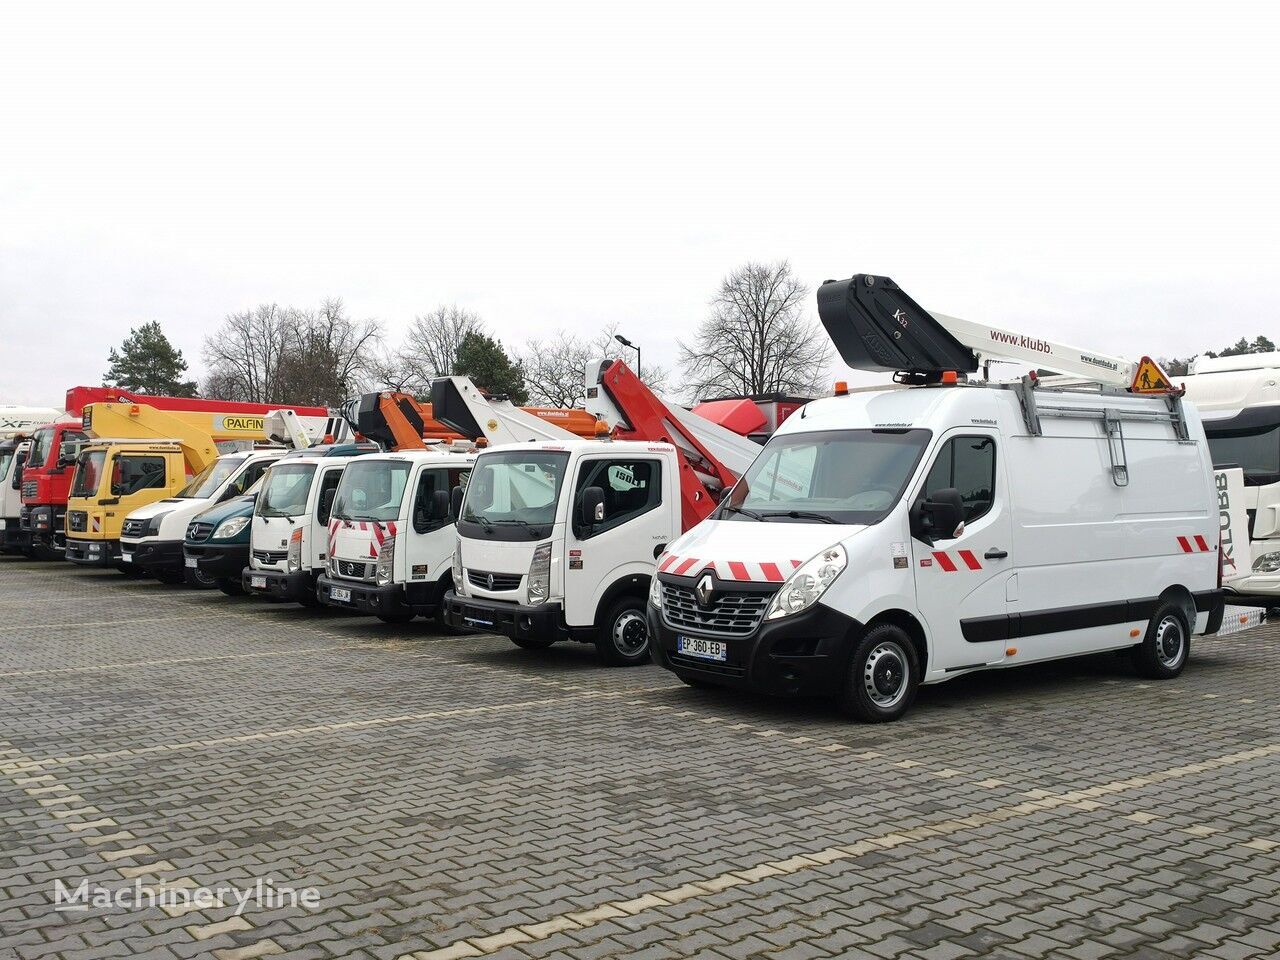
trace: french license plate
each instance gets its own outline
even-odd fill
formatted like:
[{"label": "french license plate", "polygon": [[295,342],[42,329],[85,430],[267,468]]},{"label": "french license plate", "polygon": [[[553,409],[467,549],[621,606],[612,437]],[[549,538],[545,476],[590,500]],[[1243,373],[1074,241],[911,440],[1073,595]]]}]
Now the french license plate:
[{"label": "french license plate", "polygon": [[254,589],[266,589],[266,580],[265,576],[255,576],[251,575],[249,579],[250,587]]},{"label": "french license plate", "polygon": [[484,619],[479,617],[468,615],[464,615],[463,620],[468,624],[474,626],[479,626],[490,627],[494,626],[494,621],[490,619]]},{"label": "french license plate", "polygon": [[677,635],[677,649],[678,653],[697,658],[723,662],[727,660],[727,643]]},{"label": "french license plate", "polygon": [[351,590],[344,588],[331,588],[330,593],[330,598],[335,601],[340,602],[351,602]]},{"label": "french license plate", "polygon": [[122,562],[129,563],[133,562],[133,554],[129,553],[122,553],[120,558]]},{"label": "french license plate", "polygon": [[197,568],[197,558],[193,556],[186,556],[184,560],[186,568],[193,569]]}]

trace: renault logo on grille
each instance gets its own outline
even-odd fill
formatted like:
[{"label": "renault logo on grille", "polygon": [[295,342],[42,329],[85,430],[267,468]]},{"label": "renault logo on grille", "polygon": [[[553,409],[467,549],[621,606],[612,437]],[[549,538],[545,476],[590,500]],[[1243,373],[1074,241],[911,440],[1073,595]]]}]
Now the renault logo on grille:
[{"label": "renault logo on grille", "polygon": [[695,589],[695,595],[700,606],[705,607],[709,605],[712,598],[713,588],[712,580],[709,574],[705,574],[699,581]]},{"label": "renault logo on grille", "polygon": [[491,571],[487,576],[487,586],[489,590],[493,590],[495,585],[495,579],[494,575]]}]

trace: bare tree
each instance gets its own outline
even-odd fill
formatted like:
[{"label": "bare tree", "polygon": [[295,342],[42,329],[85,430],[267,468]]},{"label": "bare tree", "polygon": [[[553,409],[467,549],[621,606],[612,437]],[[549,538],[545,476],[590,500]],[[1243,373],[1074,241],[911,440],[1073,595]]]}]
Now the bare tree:
[{"label": "bare tree", "polygon": [[336,404],[363,387],[370,377],[370,361],[380,340],[381,326],[374,320],[356,321],[347,316],[342,300],[330,297],[315,312],[265,303],[250,311],[228,315],[220,329],[205,339],[204,358],[209,372],[204,383],[205,395],[260,403]]},{"label": "bare tree", "polygon": [[486,334],[486,327],[478,314],[454,304],[438,306],[427,314],[416,316],[410,325],[400,349],[394,357],[386,357],[384,363],[378,365],[382,380],[388,385],[395,385],[399,389],[424,392],[432,379],[453,374],[456,364],[458,346],[468,334]]},{"label": "bare tree", "polygon": [[[580,407],[584,400],[586,366],[589,361],[617,358],[623,351],[614,338],[619,326],[616,322],[604,327],[595,338],[586,339],[559,329],[548,342],[534,339],[527,342],[520,354],[527,389],[532,403],[560,407]],[[644,382],[652,389],[660,393],[665,389],[668,376],[666,369],[653,364],[646,364],[642,370]]]},{"label": "bare tree", "polygon": [[779,392],[810,396],[819,392],[831,354],[828,339],[806,315],[804,303],[810,291],[794,274],[786,260],[772,264],[748,263],[730,273],[722,281],[707,318],[700,325],[691,344],[678,341],[681,367],[689,400],[732,394],[748,395]]}]

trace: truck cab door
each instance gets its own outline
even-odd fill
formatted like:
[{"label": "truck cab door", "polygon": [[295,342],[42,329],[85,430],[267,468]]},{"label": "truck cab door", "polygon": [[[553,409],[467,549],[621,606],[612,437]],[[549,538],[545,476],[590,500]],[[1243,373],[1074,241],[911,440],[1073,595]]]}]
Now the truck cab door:
[{"label": "truck cab door", "polygon": [[[586,456],[579,460],[573,482],[565,545],[564,591],[566,620],[570,626],[586,626],[594,623],[601,597],[610,586],[627,575],[651,575],[656,555],[672,536],[669,514],[680,509],[678,500],[664,504],[664,462],[659,455]],[[598,494],[601,510],[586,510]]]},{"label": "truck cab door", "polygon": [[310,551],[312,555],[310,561],[311,568],[315,570],[323,570],[328,560],[329,536],[328,529],[337,488],[342,476],[344,464],[321,468],[319,480],[315,486],[316,492],[316,500],[309,513],[312,518],[312,528],[309,532]]},{"label": "truck cab door", "polygon": [[421,469],[414,483],[409,515],[405,528],[405,561],[404,576],[407,584],[437,583],[451,569],[456,537],[452,521],[447,513],[441,514],[434,509],[438,491],[448,497],[453,488],[465,486],[465,476],[469,470],[432,464]]},{"label": "truck cab door", "polygon": [[1001,661],[1005,658],[1011,602],[1017,598],[1013,583],[1014,569],[1011,553],[1012,526],[1008,486],[1005,480],[998,436],[994,433],[966,430],[948,434],[938,449],[912,501],[927,500],[939,490],[957,489],[963,506],[964,522],[958,536],[954,530],[931,530],[932,546],[914,535],[911,542],[918,609],[927,630],[930,654],[927,675],[934,679],[950,671]]}]

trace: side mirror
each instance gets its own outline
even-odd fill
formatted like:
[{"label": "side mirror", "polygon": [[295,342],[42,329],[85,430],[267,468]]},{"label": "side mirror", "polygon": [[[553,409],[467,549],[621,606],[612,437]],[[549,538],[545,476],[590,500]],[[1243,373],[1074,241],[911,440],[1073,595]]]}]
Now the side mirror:
[{"label": "side mirror", "polygon": [[59,456],[57,462],[58,469],[65,469],[74,465],[76,461],[76,457],[74,453],[64,450],[60,450]]},{"label": "side mirror", "polygon": [[[321,498],[319,515],[327,519],[331,515],[332,509],[336,496],[337,488],[331,487],[323,491]],[[255,494],[255,500],[257,495]]]},{"label": "side mirror", "polygon": [[27,459],[27,451],[16,454],[14,474],[11,483],[11,487],[16,490],[21,489],[23,468]]},{"label": "side mirror", "polygon": [[579,506],[579,518],[583,527],[589,528],[605,519],[604,494],[601,487],[586,487],[581,494]]},{"label": "side mirror", "polygon": [[931,499],[917,501],[910,514],[910,523],[912,536],[932,545],[935,539],[953,539],[963,533],[964,523],[964,507],[959,491],[954,488],[945,488],[934,492]]},{"label": "side mirror", "polygon": [[463,488],[460,486],[454,486],[450,492],[450,504],[449,511],[451,516],[456,519],[461,516],[461,509],[463,498]]}]

